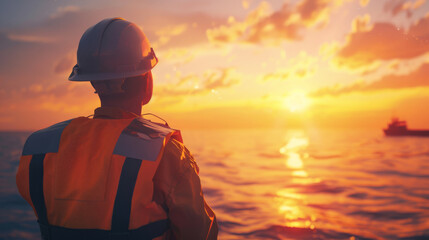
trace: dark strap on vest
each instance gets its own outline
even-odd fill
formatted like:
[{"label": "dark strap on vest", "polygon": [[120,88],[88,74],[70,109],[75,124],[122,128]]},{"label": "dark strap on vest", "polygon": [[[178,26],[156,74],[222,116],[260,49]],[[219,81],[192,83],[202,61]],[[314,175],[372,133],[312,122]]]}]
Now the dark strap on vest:
[{"label": "dark strap on vest", "polygon": [[[29,187],[30,197],[38,217],[39,224],[44,225],[48,225],[46,208],[44,196],[43,185],[43,169],[45,154],[36,154],[32,156],[32,158],[29,167]],[[49,233],[44,228],[40,227],[42,239],[49,239]]]},{"label": "dark strap on vest", "polygon": [[85,229],[73,229],[53,226],[48,223],[47,214],[43,190],[43,165],[45,154],[37,154],[32,157],[29,168],[29,180],[30,196],[33,204],[38,216],[38,220],[43,240],[66,240],[70,239],[96,240],[100,239],[117,240],[129,240],[152,239],[162,235],[169,229],[169,223],[167,219],[151,223],[134,230],[128,230],[129,226],[132,198],[136,181],[142,160],[131,158],[126,158],[123,165],[113,209],[111,230]]},{"label": "dark strap on vest", "polygon": [[139,228],[134,230],[130,230],[126,232],[118,234],[108,230],[90,229],[73,229],[54,226],[44,226],[40,224],[41,229],[47,229],[49,235],[42,236],[42,240],[150,240],[154,238],[158,237],[165,233],[169,228],[169,223],[167,219],[165,219],[150,223]]},{"label": "dark strap on vest", "polygon": [[138,159],[130,158],[126,158],[124,163],[122,169],[115,200],[113,210],[112,218],[111,231],[117,233],[124,232],[128,232],[130,218],[131,206],[132,198],[137,177],[141,164],[142,160]]}]

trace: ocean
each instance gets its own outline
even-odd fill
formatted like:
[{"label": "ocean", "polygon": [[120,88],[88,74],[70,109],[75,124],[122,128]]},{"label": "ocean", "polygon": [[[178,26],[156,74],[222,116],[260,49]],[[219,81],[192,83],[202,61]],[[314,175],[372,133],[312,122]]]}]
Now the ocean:
[{"label": "ocean", "polygon": [[[200,175],[206,200],[216,213],[219,226],[219,239],[345,239],[349,240],[366,239],[429,239],[429,138],[407,137],[384,137],[380,129],[352,130],[322,130],[318,129],[304,130],[188,130],[182,131],[185,144],[193,154],[200,168]],[[0,132],[0,215],[0,239],[40,239],[39,232],[32,209],[19,195],[15,185],[15,176],[22,147],[29,132]]]}]

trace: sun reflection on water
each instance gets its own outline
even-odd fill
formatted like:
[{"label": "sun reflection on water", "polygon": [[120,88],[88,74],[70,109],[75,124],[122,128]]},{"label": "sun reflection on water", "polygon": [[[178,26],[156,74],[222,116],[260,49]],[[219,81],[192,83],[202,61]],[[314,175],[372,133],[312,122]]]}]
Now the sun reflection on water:
[{"label": "sun reflection on water", "polygon": [[291,169],[300,169],[295,171],[297,175],[306,175],[305,170],[300,170],[304,168],[304,164],[302,158],[304,157],[308,157],[308,154],[301,151],[301,150],[305,150],[305,149],[308,145],[308,138],[304,137],[292,137],[284,147],[280,148],[280,153],[287,156],[286,166]]},{"label": "sun reflection on water", "polygon": [[296,170],[298,171],[293,171],[292,174],[293,176],[298,177],[308,177],[308,175],[306,171],[302,170]]},{"label": "sun reflection on water", "polygon": [[[280,189],[277,193],[277,198],[280,203],[278,209],[279,214],[285,219],[285,226],[292,227],[308,228],[313,229],[315,228],[314,223],[316,219],[314,216],[310,216],[303,211],[301,206],[306,203],[306,195],[294,192],[294,189]],[[319,179],[314,179],[308,178],[308,174],[305,168],[304,159],[308,158],[308,154],[305,151],[309,143],[308,138],[304,136],[293,136],[288,140],[287,144],[279,149],[279,152],[286,157],[285,166],[293,171],[291,173],[293,179],[290,182],[304,184],[320,181]]]}]

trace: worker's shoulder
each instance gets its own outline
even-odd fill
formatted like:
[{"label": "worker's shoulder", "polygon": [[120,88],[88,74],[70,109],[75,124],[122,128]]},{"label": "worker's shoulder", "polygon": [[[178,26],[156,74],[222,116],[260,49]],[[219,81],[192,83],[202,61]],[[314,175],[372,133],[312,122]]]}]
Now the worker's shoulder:
[{"label": "worker's shoulder", "polygon": [[124,128],[119,136],[114,149],[114,153],[120,155],[138,159],[143,159],[155,162],[165,146],[166,139],[173,137],[176,133],[175,130],[162,125],[140,118],[135,118]]},{"label": "worker's shoulder", "polygon": [[153,137],[164,136],[172,132],[177,131],[177,130],[171,128],[166,125],[159,123],[151,121],[147,119],[141,117],[137,117],[129,124],[125,130],[127,132],[136,132],[143,133],[149,136]]},{"label": "worker's shoulder", "polygon": [[68,119],[70,120],[63,121],[50,126],[39,130],[34,132],[27,138],[23,151],[22,155],[31,155],[45,152],[55,152],[58,148],[59,143],[62,133],[64,129],[73,119]]},{"label": "worker's shoulder", "polygon": [[167,164],[171,167],[176,167],[181,170],[184,171],[191,169],[194,169],[198,173],[199,170],[196,162],[193,156],[187,147],[180,141],[174,138],[170,138],[165,147],[162,159],[163,164]]},{"label": "worker's shoulder", "polygon": [[170,154],[176,155],[180,158],[183,158],[192,157],[191,153],[190,152],[185,146],[183,143],[173,138],[171,140],[170,138],[166,145],[165,149],[165,153]]},{"label": "worker's shoulder", "polygon": [[62,131],[73,119],[70,119],[60,122],[56,123],[50,126],[36,131],[31,134],[33,135],[43,134],[46,133]]}]

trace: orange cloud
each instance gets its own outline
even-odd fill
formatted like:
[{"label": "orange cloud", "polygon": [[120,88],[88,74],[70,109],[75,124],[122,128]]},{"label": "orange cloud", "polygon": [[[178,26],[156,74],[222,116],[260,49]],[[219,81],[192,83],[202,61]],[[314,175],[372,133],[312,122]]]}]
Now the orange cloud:
[{"label": "orange cloud", "polygon": [[51,37],[35,35],[17,34],[12,33],[8,35],[8,38],[13,41],[21,42],[38,43],[50,43],[55,42],[55,39],[51,38]]},{"label": "orange cloud", "polygon": [[275,80],[286,80],[292,77],[295,78],[303,78],[311,76],[314,74],[317,68],[318,59],[316,57],[310,56],[304,51],[303,51],[298,54],[298,56],[289,60],[287,66],[283,68],[278,69],[274,72],[266,74],[262,77],[262,81]]},{"label": "orange cloud", "polygon": [[275,71],[277,72],[269,73],[263,76],[263,80],[265,81],[272,80],[287,80],[289,77],[289,72],[285,71]]},{"label": "orange cloud", "polygon": [[157,42],[156,40],[153,44],[153,47],[157,48],[158,47],[166,44],[170,41],[172,37],[178,36],[182,34],[186,31],[188,27],[187,24],[181,24],[177,25],[165,27],[155,32],[155,33],[158,37]]},{"label": "orange cloud", "polygon": [[54,72],[60,74],[67,72],[71,72],[72,67],[76,64],[76,53],[73,51],[71,51],[62,58],[55,64],[54,68]]},{"label": "orange cloud", "polygon": [[328,95],[335,96],[355,92],[373,91],[389,89],[398,89],[418,87],[429,87],[429,62],[421,65],[418,69],[406,75],[387,75],[378,80],[371,83],[360,82],[356,82],[350,85],[344,87],[337,85],[320,89],[310,94],[315,97],[319,97]]},{"label": "orange cloud", "polygon": [[[249,33],[245,40],[245,41],[253,43],[257,43],[262,42],[266,39],[275,40],[280,40],[284,39],[291,40],[295,40],[302,39],[298,32],[303,26],[298,23],[292,18],[293,14],[293,10],[285,3],[281,9],[262,19],[248,29]],[[294,15],[298,17],[300,15]]]},{"label": "orange cloud", "polygon": [[359,1],[361,6],[364,7],[365,7],[369,4],[370,0],[361,0]]},{"label": "orange cloud", "polygon": [[37,83],[18,89],[11,91],[6,91],[0,98],[1,101],[18,101],[25,98],[28,99],[35,100],[39,98],[52,98],[50,97],[61,99],[74,98],[74,102],[78,104],[80,96],[87,94],[90,95],[94,92],[91,85],[88,82],[80,83],[65,81],[58,84],[41,84]]},{"label": "orange cloud", "polygon": [[371,65],[381,60],[405,59],[409,59],[420,56],[429,51],[429,16],[426,16],[414,24],[406,31],[397,27],[390,23],[376,23],[371,27],[363,27],[363,20],[354,25],[353,31],[348,35],[348,39],[345,45],[341,46],[333,59],[333,63],[340,68],[344,68],[355,69]]},{"label": "orange cloud", "polygon": [[161,98],[181,97],[201,94],[205,94],[210,92],[214,92],[220,89],[228,88],[238,84],[240,82],[238,78],[234,76],[232,68],[225,68],[220,70],[220,72],[212,72],[214,71],[207,72],[201,77],[193,74],[185,76],[179,79],[176,83],[170,84],[159,85],[156,89],[156,95]]},{"label": "orange cloud", "polygon": [[172,48],[194,47],[195,45],[207,43],[208,39],[207,38],[206,30],[216,25],[225,23],[226,21],[216,17],[203,13],[191,13],[184,15],[164,14],[156,13],[156,15],[142,18],[141,22],[137,21],[135,22],[142,26],[146,34],[153,44],[155,51],[164,50],[168,50]]},{"label": "orange cloud", "polygon": [[406,12],[407,17],[411,17],[412,15],[412,11],[417,9],[421,7],[421,6],[425,4],[426,0],[417,0],[413,1],[399,0],[389,0],[391,1],[386,1],[386,5],[385,3],[384,8],[385,11],[390,13],[394,16],[402,12]]},{"label": "orange cloud", "polygon": [[98,104],[98,99],[89,83],[83,84],[68,82],[53,85],[33,84],[27,87],[22,88],[10,91],[2,91],[0,95],[0,119],[10,119],[7,121],[0,121],[0,129],[23,129],[27,130],[32,129],[36,129],[44,126],[48,126],[54,122],[62,121],[73,117],[92,114],[93,110]]},{"label": "orange cloud", "polygon": [[269,7],[268,3],[262,2],[256,9],[249,13],[245,20],[242,22],[236,22],[234,18],[230,17],[228,20],[229,25],[222,25],[216,28],[207,29],[206,34],[209,41],[216,43],[220,43],[233,42],[241,40],[248,30],[252,26],[256,24],[262,19],[268,15]]},{"label": "orange cloud", "polygon": [[68,13],[72,13],[80,11],[80,8],[77,6],[70,5],[66,6],[57,8],[57,11],[53,14],[51,16],[52,19],[58,18]]},{"label": "orange cloud", "polygon": [[240,41],[244,42],[257,43],[265,41],[272,41],[276,42],[280,40],[298,40],[302,38],[301,31],[306,28],[310,27],[326,25],[330,18],[330,15],[335,8],[343,4],[345,1],[311,0],[300,0],[297,4],[292,6],[286,3],[280,9],[269,14],[267,12],[269,8],[267,2],[262,2],[258,8],[249,14],[245,20],[241,22],[232,21],[226,26],[222,26],[207,30],[207,36],[210,41],[217,43],[224,43]]},{"label": "orange cloud", "polygon": [[242,6],[244,9],[248,9],[250,4],[249,0],[242,0]]},{"label": "orange cloud", "polygon": [[371,30],[373,26],[370,23],[370,15],[368,14],[365,15],[360,17],[355,18],[352,22],[352,33],[358,32],[362,32],[369,31]]}]

